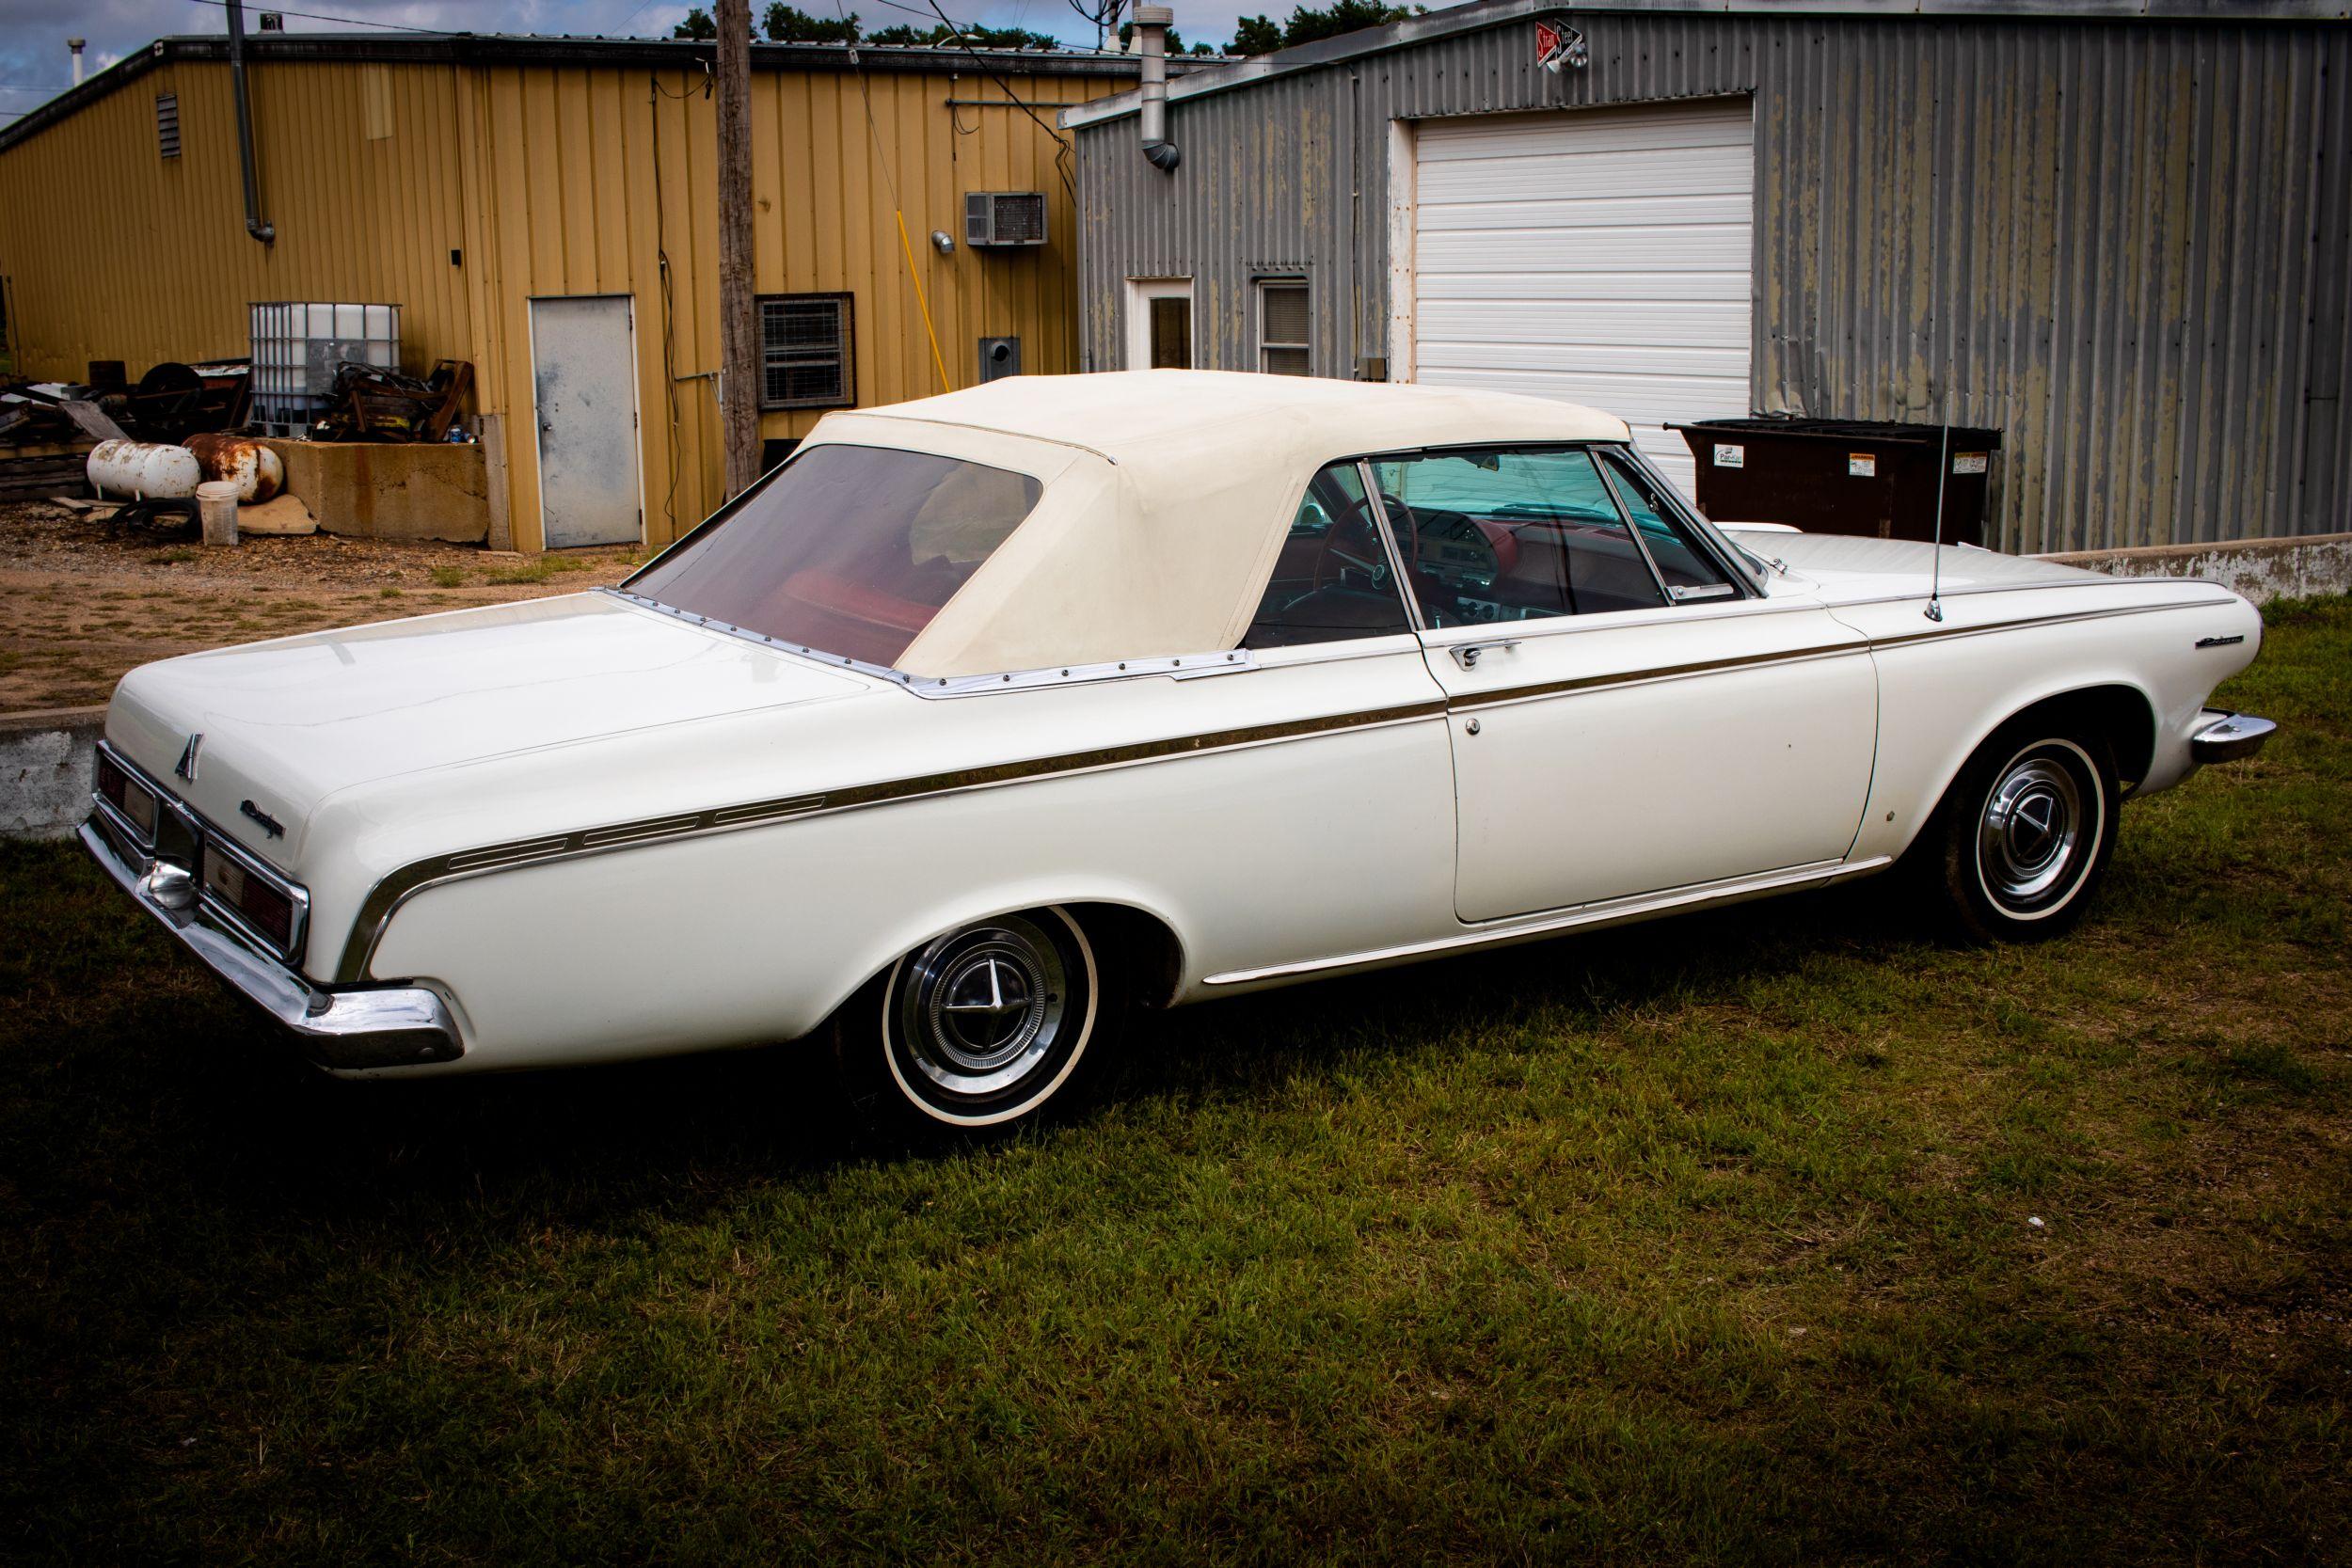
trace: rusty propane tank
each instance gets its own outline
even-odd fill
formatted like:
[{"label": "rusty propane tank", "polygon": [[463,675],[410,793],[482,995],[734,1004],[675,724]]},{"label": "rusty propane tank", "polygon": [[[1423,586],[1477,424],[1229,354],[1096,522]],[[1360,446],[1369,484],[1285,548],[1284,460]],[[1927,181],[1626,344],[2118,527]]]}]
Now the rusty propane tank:
[{"label": "rusty propane tank", "polygon": [[267,502],[278,493],[283,483],[283,466],[278,452],[254,438],[223,432],[192,436],[185,444],[199,463],[203,480],[236,483],[240,503]]},{"label": "rusty propane tank", "polygon": [[192,497],[202,477],[197,456],[185,448],[117,438],[102,441],[89,452],[85,469],[89,482],[101,496],[130,499],[184,499]]}]

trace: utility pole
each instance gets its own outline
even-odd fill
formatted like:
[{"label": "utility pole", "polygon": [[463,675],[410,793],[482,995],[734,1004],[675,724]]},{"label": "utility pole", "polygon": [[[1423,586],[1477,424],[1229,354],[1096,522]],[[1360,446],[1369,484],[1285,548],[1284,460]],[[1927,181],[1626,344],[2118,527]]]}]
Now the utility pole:
[{"label": "utility pole", "polygon": [[749,0],[716,0],[717,31],[715,92],[719,192],[719,295],[725,494],[731,498],[747,488],[759,476],[759,374],[755,333],[753,212],[751,183],[749,56],[752,37]]}]

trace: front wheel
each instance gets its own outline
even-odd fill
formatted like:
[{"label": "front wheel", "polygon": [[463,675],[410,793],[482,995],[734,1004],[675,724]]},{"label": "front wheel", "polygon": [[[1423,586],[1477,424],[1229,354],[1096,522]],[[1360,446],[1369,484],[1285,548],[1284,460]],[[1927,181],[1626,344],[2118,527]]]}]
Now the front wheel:
[{"label": "front wheel", "polygon": [[1104,1053],[1119,1013],[1116,981],[1081,923],[1059,906],[971,922],[907,954],[845,1006],[833,1030],[836,1063],[850,1098],[871,1121],[905,1132],[932,1134],[985,1133],[1041,1118],[1050,1105],[1067,1103]]},{"label": "front wheel", "polygon": [[2008,725],[1979,750],[1955,782],[1943,805],[1936,844],[1944,893],[1960,933],[1974,941],[2038,941],[2062,934],[2082,918],[2113,851],[2121,794],[2109,748],[2102,737],[2045,721]]}]

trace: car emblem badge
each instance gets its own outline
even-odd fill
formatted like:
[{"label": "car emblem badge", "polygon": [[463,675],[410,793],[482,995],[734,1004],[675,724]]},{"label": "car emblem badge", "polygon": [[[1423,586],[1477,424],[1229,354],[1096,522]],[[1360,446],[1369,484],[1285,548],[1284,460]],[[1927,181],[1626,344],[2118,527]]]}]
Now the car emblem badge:
[{"label": "car emblem badge", "polygon": [[240,813],[257,824],[272,838],[283,837],[284,829],[279,821],[260,808],[253,800],[247,799],[240,802]]},{"label": "car emblem badge", "polygon": [[190,734],[174,771],[176,775],[189,784],[197,782],[199,750],[204,736],[199,732]]}]

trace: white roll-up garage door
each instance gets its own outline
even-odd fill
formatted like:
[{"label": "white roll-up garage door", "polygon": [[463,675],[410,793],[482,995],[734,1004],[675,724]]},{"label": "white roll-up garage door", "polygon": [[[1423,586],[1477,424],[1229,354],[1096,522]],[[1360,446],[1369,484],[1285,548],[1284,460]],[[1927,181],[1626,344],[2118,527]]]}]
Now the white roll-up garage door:
[{"label": "white roll-up garage door", "polygon": [[1594,405],[1627,419],[1644,450],[1689,493],[1693,467],[1684,441],[1661,421],[1742,415],[1750,410],[1751,234],[1754,178],[1751,105],[1743,99],[1425,121],[1417,126],[1413,336],[1417,381],[1539,394]]}]

